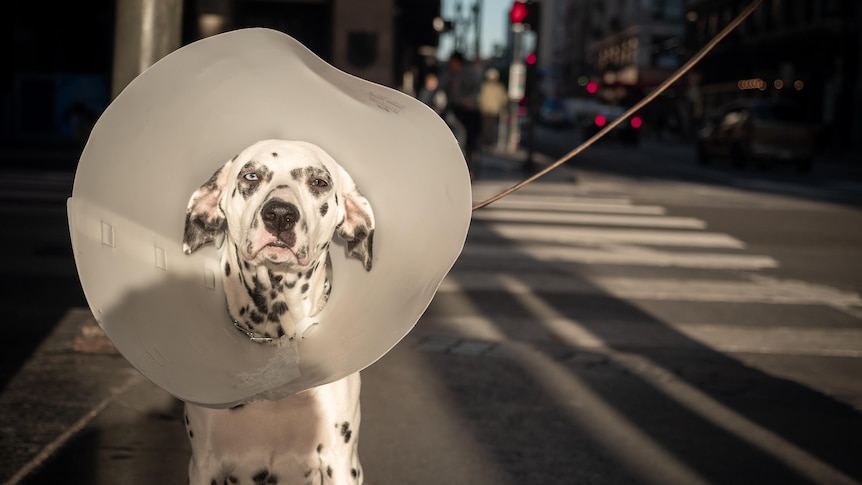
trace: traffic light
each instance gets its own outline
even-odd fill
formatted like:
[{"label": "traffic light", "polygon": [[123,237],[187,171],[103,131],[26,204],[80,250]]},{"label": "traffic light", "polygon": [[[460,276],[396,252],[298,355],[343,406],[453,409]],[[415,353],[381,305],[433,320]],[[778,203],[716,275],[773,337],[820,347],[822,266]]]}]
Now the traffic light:
[{"label": "traffic light", "polygon": [[525,56],[526,71],[525,90],[530,101],[535,101],[537,98],[537,89],[538,75],[537,56],[535,52],[531,52]]},{"label": "traffic light", "polygon": [[522,24],[527,16],[528,8],[525,2],[517,0],[513,4],[510,13],[510,20],[512,24]]},{"label": "traffic light", "polygon": [[540,4],[538,0],[516,0],[513,4],[510,13],[510,20],[512,24],[521,24],[527,29],[534,31],[538,31],[540,18]]}]

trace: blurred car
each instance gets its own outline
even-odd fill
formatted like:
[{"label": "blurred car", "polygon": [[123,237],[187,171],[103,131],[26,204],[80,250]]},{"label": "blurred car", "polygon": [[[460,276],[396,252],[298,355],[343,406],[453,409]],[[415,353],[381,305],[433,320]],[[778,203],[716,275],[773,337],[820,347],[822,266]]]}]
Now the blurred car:
[{"label": "blurred car", "polygon": [[698,162],[703,165],[708,164],[714,157],[729,157],[735,166],[742,167],[755,160],[761,163],[777,162],[794,164],[799,171],[806,172],[811,168],[816,146],[816,129],[807,119],[803,110],[794,103],[786,101],[755,99],[747,99],[732,102],[723,106],[710,118],[699,132],[697,142],[697,154]]},{"label": "blurred car", "polygon": [[568,121],[563,104],[560,100],[554,99],[545,99],[539,108],[538,119],[540,124],[556,128],[561,128],[567,125]]},{"label": "blurred car", "polygon": [[561,101],[564,108],[567,120],[573,124],[581,125],[585,118],[592,118],[593,113],[603,104],[594,98],[587,98],[579,97],[577,98],[565,98]]},{"label": "blurred car", "polygon": [[[581,124],[582,128],[583,139],[586,140],[593,136],[606,126],[613,122],[627,111],[627,108],[621,106],[603,105],[599,105],[589,115],[584,117]],[[639,143],[640,131],[643,126],[643,119],[636,114],[621,123],[605,136],[605,138],[615,139],[629,145],[636,145]]]}]

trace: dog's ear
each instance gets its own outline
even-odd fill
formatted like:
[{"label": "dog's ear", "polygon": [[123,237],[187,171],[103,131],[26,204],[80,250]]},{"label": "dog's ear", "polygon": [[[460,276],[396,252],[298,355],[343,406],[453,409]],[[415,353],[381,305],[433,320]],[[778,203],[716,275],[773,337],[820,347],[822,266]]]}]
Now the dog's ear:
[{"label": "dog's ear", "polygon": [[186,214],[183,244],[183,250],[185,254],[190,254],[205,244],[214,241],[223,236],[226,226],[226,217],[220,205],[220,201],[229,177],[231,166],[236,157],[224,165],[212,175],[212,177],[193,193],[189,201]]},{"label": "dog's ear", "polygon": [[360,192],[349,174],[342,167],[341,171],[341,187],[337,195],[340,199],[341,219],[335,233],[347,242],[346,252],[347,256],[356,258],[361,261],[368,272],[372,266],[372,249],[375,224],[374,216],[369,202]]}]

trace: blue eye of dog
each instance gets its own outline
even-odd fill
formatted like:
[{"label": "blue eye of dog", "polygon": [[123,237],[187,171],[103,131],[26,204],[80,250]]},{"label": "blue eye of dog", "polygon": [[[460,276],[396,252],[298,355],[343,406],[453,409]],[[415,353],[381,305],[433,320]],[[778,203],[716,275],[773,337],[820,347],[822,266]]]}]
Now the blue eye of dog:
[{"label": "blue eye of dog", "polygon": [[251,181],[257,181],[259,180],[259,176],[255,173],[251,172],[253,173],[247,173],[242,177],[246,180]]}]

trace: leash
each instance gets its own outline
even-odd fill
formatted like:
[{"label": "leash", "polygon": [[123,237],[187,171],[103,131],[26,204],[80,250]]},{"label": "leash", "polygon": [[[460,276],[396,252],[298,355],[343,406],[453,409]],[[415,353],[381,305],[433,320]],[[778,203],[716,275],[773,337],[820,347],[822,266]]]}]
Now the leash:
[{"label": "leash", "polygon": [[682,77],[722,40],[734,30],[753,12],[760,6],[763,0],[753,0],[751,4],[682,66],[654,90],[615,120],[607,125],[598,132],[549,166],[498,194],[474,205],[472,211],[480,209],[510,194],[543,176],[573,158],[605,135],[636,112],[644,107]]}]

